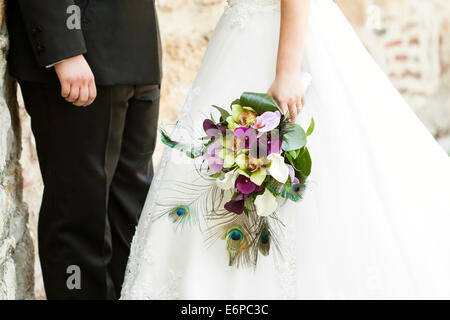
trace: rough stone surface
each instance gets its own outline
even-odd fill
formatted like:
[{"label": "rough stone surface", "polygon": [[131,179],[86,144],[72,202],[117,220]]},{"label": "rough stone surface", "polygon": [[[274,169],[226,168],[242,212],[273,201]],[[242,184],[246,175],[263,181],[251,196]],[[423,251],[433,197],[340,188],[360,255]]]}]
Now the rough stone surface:
[{"label": "rough stone surface", "polygon": [[0,7],[0,299],[30,299],[34,298],[33,289],[34,285],[33,270],[33,246],[27,225],[28,219],[28,213],[27,208],[22,201],[22,174],[19,162],[21,150],[21,140],[20,124],[17,105],[15,84],[6,72],[6,62],[5,57],[8,47],[7,34],[3,19],[3,0],[0,0]]}]

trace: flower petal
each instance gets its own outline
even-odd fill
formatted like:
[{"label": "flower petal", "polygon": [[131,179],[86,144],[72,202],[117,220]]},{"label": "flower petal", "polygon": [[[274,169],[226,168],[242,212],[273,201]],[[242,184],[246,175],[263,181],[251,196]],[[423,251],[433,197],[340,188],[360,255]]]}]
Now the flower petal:
[{"label": "flower petal", "polygon": [[243,148],[247,149],[253,144],[257,141],[256,131],[252,129],[245,127],[237,127],[234,131],[234,137],[237,139],[239,148]]},{"label": "flower petal", "polygon": [[219,158],[209,158],[211,159],[207,160],[209,168],[212,174],[215,174],[219,172],[223,169],[223,160]]},{"label": "flower petal", "polygon": [[260,169],[252,173],[250,177],[250,180],[254,183],[259,186],[263,183],[267,175],[267,172],[265,168],[260,168]]},{"label": "flower petal", "polygon": [[256,190],[257,189],[257,185],[250,180],[251,179],[247,177],[242,175],[239,175],[235,183],[236,188],[243,194],[245,195],[250,194]]},{"label": "flower petal", "polygon": [[284,159],[281,155],[276,153],[271,153],[267,158],[270,162],[270,164],[268,168],[269,172],[270,175],[279,182],[284,184],[287,180],[289,176],[289,170],[288,166],[284,163]]},{"label": "flower petal", "polygon": [[234,129],[239,126],[236,122],[235,123],[232,116],[228,116],[230,117],[227,117],[226,121],[228,124],[228,129],[234,131],[232,130],[236,130]]},{"label": "flower petal", "polygon": [[235,104],[237,105],[232,105],[231,110],[232,108],[232,118],[234,121],[235,122],[239,122],[239,116],[240,116],[243,111],[244,113],[244,108],[242,106]]},{"label": "flower petal", "polygon": [[247,155],[243,153],[242,153],[238,155],[235,160],[236,164],[238,165],[240,169],[244,170],[247,169],[247,160],[246,162]]},{"label": "flower petal", "polygon": [[234,165],[235,161],[234,153],[235,152],[224,149],[223,150],[222,154],[223,156],[223,167],[226,168],[230,168]]},{"label": "flower petal", "polygon": [[203,128],[206,134],[210,137],[218,137],[218,131],[220,136],[220,133],[217,126],[213,121],[209,119],[205,119],[203,123]]},{"label": "flower petal", "polygon": [[239,174],[244,176],[250,178],[250,176],[247,172],[246,170],[238,169]]},{"label": "flower petal", "polygon": [[220,189],[224,190],[228,190],[234,187],[236,179],[238,175],[237,169],[233,171],[230,171],[224,174],[223,178],[222,179],[218,179],[216,180],[216,184]]},{"label": "flower petal", "polygon": [[255,200],[254,203],[258,215],[264,217],[266,217],[274,213],[277,207],[277,202],[275,197],[270,191],[266,189],[264,193],[262,195],[258,195]]},{"label": "flower petal", "polygon": [[215,141],[209,145],[205,154],[205,159],[208,155],[210,157],[214,157],[218,155],[218,154],[222,149],[222,144],[220,140],[216,140],[218,141]]},{"label": "flower petal", "polygon": [[229,201],[230,202],[225,203],[224,208],[229,211],[238,214],[242,214],[244,210],[245,206],[245,197],[239,196],[238,197],[234,199]]},{"label": "flower petal", "polygon": [[220,156],[220,150],[222,150],[222,145],[220,141],[216,141],[209,146],[206,153],[203,156],[205,160],[208,164],[210,171],[214,174],[215,174],[221,171],[223,167],[223,160]]},{"label": "flower petal", "polygon": [[281,117],[281,115],[279,111],[271,112],[272,111],[268,111],[263,113],[263,114],[256,118],[257,128],[260,132],[267,132],[277,128],[280,123]]}]

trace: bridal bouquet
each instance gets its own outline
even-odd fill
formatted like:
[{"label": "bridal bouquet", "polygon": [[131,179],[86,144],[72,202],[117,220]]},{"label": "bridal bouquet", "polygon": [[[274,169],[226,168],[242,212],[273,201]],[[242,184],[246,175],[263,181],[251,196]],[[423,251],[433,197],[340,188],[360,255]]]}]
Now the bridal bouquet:
[{"label": "bridal bouquet", "polygon": [[[268,94],[252,93],[243,93],[240,98],[233,102],[229,111],[217,106],[212,106],[220,112],[220,119],[216,120],[212,117],[204,120],[203,127],[205,134],[198,146],[187,145],[173,141],[163,130],[162,139],[165,144],[183,152],[192,158],[201,158],[206,176],[211,182],[208,192],[218,196],[211,196],[213,202],[203,214],[210,223],[206,231],[210,238],[220,238],[225,239],[230,258],[229,265],[247,263],[256,264],[258,253],[265,255],[269,253],[271,243],[275,243],[274,234],[271,222],[277,221],[276,214],[278,207],[288,200],[299,202],[305,189],[305,182],[311,171],[312,160],[306,146],[308,137],[314,131],[314,119],[306,131],[297,124],[289,122],[289,116],[285,114]],[[188,205],[180,205],[168,213],[177,221],[180,221],[191,213]]]}]

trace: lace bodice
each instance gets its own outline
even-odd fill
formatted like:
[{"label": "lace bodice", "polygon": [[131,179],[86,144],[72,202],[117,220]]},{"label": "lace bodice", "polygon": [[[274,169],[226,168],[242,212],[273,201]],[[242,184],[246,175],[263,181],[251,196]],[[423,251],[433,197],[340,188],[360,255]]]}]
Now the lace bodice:
[{"label": "lace bodice", "polygon": [[227,0],[228,5],[231,7],[242,4],[250,6],[256,6],[254,7],[262,6],[278,4],[281,1],[279,0]]},{"label": "lace bodice", "polygon": [[[255,7],[267,6],[280,4],[280,0],[227,0],[228,6],[231,7],[238,5],[243,5]],[[330,0],[320,0],[323,1],[332,1]],[[316,1],[320,1],[318,0],[313,0]]]},{"label": "lace bodice", "polygon": [[257,12],[266,11],[276,11],[280,10],[280,0],[227,0],[227,4],[225,11],[225,15],[231,18],[231,26],[235,27],[244,28],[252,15]]}]

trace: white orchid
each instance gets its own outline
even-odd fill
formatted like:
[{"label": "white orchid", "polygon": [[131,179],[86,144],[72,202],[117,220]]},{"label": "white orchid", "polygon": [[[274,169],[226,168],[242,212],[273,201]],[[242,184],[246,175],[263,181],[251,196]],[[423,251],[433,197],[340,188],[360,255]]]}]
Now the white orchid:
[{"label": "white orchid", "polygon": [[287,180],[289,176],[289,169],[287,165],[285,164],[284,159],[280,154],[276,153],[272,153],[266,158],[270,161],[270,165],[268,167],[269,174],[276,180],[281,183],[285,183]]},{"label": "white orchid", "polygon": [[216,180],[216,184],[220,189],[224,190],[228,190],[234,187],[235,182],[238,175],[237,169],[233,171],[230,171],[224,174],[223,178],[222,179],[218,179]]},{"label": "white orchid", "polygon": [[266,189],[264,193],[262,195],[258,195],[256,198],[254,202],[255,208],[256,206],[256,211],[259,216],[266,217],[274,213],[277,207],[277,202],[276,198],[270,191]]}]

